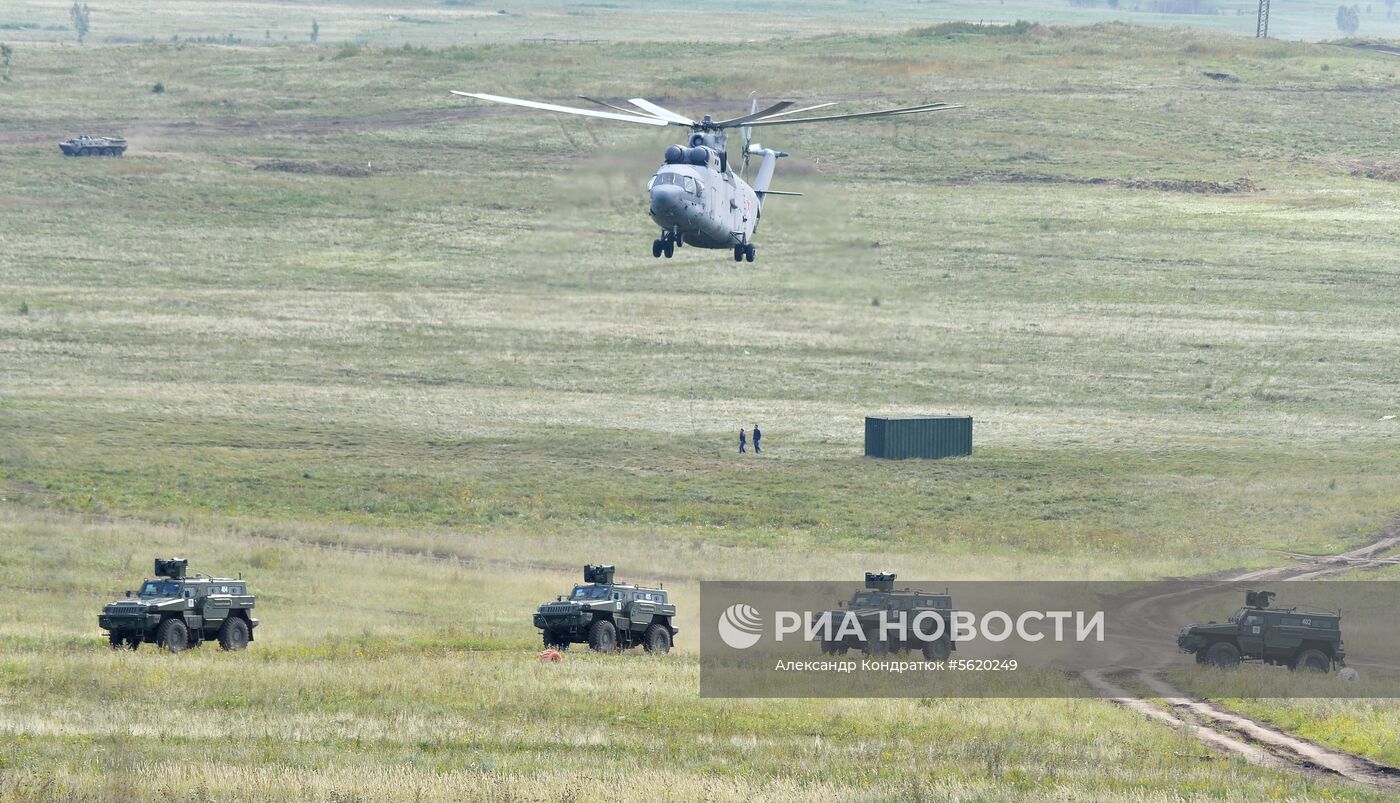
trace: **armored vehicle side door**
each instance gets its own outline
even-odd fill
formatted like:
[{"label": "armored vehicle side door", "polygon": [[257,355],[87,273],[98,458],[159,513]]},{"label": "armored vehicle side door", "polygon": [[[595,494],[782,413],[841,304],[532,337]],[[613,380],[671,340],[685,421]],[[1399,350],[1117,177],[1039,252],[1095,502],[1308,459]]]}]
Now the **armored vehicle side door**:
[{"label": "armored vehicle side door", "polygon": [[616,588],[611,591],[610,597],[615,611],[614,616],[614,623],[617,630],[621,631],[630,630],[629,607],[631,592]]},{"label": "armored vehicle side door", "polygon": [[208,593],[203,600],[203,614],[207,627],[214,628],[220,626],[227,617],[232,606],[231,588],[229,584],[213,582],[208,585]]},{"label": "armored vehicle side door", "polygon": [[639,590],[634,592],[630,615],[632,630],[644,630],[658,617],[663,618],[668,615],[667,606],[663,601],[665,595],[661,592]]},{"label": "armored vehicle side door", "polygon": [[1265,642],[1265,649],[1272,654],[1290,655],[1298,650],[1305,639],[1316,632],[1313,626],[1316,621],[1313,617],[1292,612],[1281,612],[1271,614]]},{"label": "armored vehicle side door", "polygon": [[183,616],[185,623],[192,631],[196,631],[203,627],[203,602],[201,595],[206,589],[200,585],[187,582],[183,588],[184,607]]},{"label": "armored vehicle side door", "polygon": [[1240,615],[1238,640],[1241,652],[1246,655],[1257,655],[1263,651],[1265,632],[1267,625],[1265,614],[1255,611],[1247,611]]}]

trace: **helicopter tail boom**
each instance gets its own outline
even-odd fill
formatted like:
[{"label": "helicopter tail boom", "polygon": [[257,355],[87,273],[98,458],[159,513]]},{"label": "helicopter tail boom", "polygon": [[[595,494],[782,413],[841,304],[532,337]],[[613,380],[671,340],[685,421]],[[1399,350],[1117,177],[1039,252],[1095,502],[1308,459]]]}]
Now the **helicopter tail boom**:
[{"label": "helicopter tail boom", "polygon": [[754,145],[747,151],[754,155],[763,155],[752,188],[758,197],[760,209],[762,208],[763,199],[767,193],[776,169],[777,160],[786,154]]}]

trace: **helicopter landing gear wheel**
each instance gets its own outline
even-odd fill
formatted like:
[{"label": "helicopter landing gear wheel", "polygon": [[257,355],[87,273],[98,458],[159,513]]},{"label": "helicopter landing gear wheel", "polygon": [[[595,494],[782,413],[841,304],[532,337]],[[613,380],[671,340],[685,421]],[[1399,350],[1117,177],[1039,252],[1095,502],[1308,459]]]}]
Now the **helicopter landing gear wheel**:
[{"label": "helicopter landing gear wheel", "polygon": [[675,247],[679,248],[683,247],[684,243],[683,233],[677,229],[674,234],[673,238],[675,243]]},{"label": "helicopter landing gear wheel", "polygon": [[742,261],[745,255],[745,247],[742,245],[737,245],[734,249],[734,261],[738,262]]},{"label": "helicopter landing gear wheel", "polygon": [[751,263],[755,261],[756,255],[756,247],[752,244],[746,244],[744,247],[744,257],[747,262]]},{"label": "helicopter landing gear wheel", "polygon": [[663,243],[659,238],[653,241],[652,252],[654,258],[660,258],[663,251]]},{"label": "helicopter landing gear wheel", "polygon": [[668,237],[662,241],[663,243],[663,250],[665,257],[669,259],[673,257],[676,245],[674,240],[673,240]]}]

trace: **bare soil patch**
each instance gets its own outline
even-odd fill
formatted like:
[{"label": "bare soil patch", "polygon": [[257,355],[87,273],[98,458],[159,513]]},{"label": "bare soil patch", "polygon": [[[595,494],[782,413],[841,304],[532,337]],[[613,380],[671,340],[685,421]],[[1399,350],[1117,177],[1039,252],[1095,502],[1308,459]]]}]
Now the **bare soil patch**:
[{"label": "bare soil patch", "polygon": [[371,175],[371,170],[367,167],[326,164],[315,162],[276,159],[260,162],[254,166],[254,170],[305,174],[328,175],[348,177],[363,177]]}]

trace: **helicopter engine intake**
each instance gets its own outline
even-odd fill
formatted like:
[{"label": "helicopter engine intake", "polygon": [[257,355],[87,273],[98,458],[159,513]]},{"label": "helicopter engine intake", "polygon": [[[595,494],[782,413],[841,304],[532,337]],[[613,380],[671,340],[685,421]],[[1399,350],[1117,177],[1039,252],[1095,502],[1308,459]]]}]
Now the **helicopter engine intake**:
[{"label": "helicopter engine intake", "polygon": [[705,145],[691,148],[673,144],[667,148],[664,154],[664,161],[668,164],[687,164],[697,166],[705,166],[709,164],[711,156],[711,152]]}]

